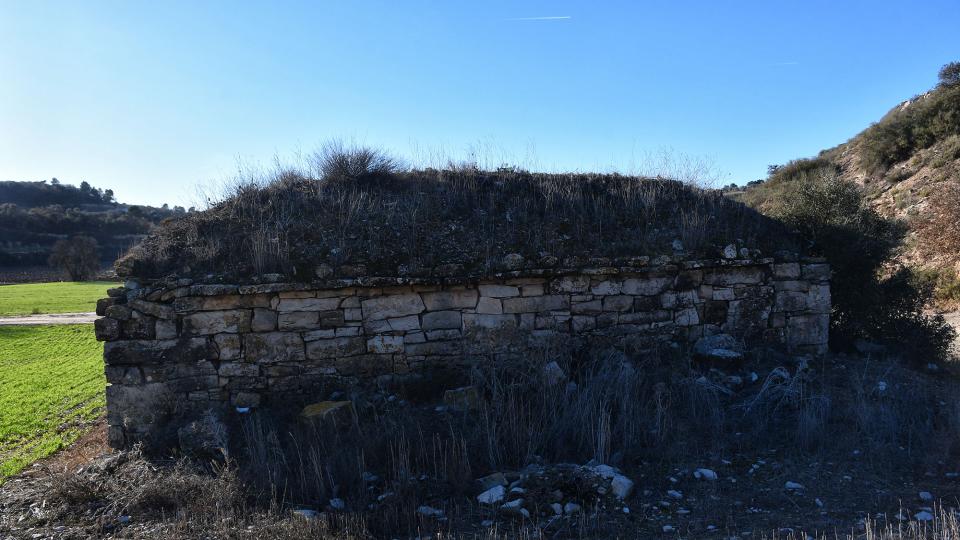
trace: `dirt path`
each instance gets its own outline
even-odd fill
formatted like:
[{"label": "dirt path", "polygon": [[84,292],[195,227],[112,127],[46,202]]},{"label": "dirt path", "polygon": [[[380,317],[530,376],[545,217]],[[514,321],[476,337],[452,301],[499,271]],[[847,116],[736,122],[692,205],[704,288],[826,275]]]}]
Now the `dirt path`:
[{"label": "dirt path", "polygon": [[9,317],[0,317],[0,326],[15,325],[51,325],[74,324],[93,323],[98,317],[94,312],[87,313],[44,314]]}]

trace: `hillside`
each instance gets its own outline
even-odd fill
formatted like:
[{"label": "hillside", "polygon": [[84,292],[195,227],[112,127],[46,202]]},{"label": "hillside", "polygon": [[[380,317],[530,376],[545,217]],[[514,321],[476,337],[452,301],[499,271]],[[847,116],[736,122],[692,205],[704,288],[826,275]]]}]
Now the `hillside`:
[{"label": "hillside", "polygon": [[799,185],[817,178],[836,177],[859,185],[866,202],[882,216],[898,221],[905,227],[905,233],[897,254],[899,261],[936,279],[941,287],[955,287],[956,275],[960,267],[960,251],[954,238],[958,230],[954,228],[957,196],[960,191],[960,83],[945,79],[942,71],[940,85],[925,93],[898,104],[877,122],[844,143],[823,151],[816,158],[800,159],[778,167],[771,167],[771,174],[764,182],[754,183],[735,197],[763,211],[770,211],[774,205],[782,204]]},{"label": "hillside", "polygon": [[81,234],[95,238],[100,246],[100,256],[105,266],[146,235],[161,220],[187,213],[182,207],[175,209],[125,205],[116,201],[112,190],[94,188],[84,181],[79,187],[61,183],[55,179],[48,181],[25,182],[0,181],[0,267],[6,270],[46,266],[52,245],[59,239]]}]

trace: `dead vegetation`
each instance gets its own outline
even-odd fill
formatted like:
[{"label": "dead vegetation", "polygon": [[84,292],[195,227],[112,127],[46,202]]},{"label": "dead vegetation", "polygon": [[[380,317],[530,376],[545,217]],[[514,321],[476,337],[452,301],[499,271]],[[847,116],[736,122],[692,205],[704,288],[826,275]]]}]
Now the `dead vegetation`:
[{"label": "dead vegetation", "polygon": [[236,181],[225,195],[207,210],[169,221],[117,263],[122,275],[141,277],[213,275],[241,280],[276,271],[292,279],[311,280],[321,265],[337,276],[427,276],[448,273],[471,275],[501,270],[503,256],[515,253],[524,256],[524,266],[540,268],[593,259],[674,253],[678,239],[685,251],[715,256],[719,248],[741,238],[749,247],[790,249],[783,227],[717,192],[670,179],[626,177],[614,174],[543,174],[509,168],[487,171],[467,166],[446,169],[406,170],[378,150],[347,148],[333,144],[295,167],[280,167],[269,173],[250,174]]},{"label": "dead vegetation", "polygon": [[[894,518],[901,509],[908,518],[934,503],[917,500],[918,491],[931,491],[943,505],[939,522],[928,524],[942,538],[955,538],[957,456],[960,452],[960,418],[955,383],[906,369],[893,359],[835,356],[813,363],[769,353],[757,354],[744,370],[717,370],[691,365],[668,349],[660,355],[628,359],[611,352],[591,361],[549,353],[532,360],[528,368],[504,365],[474,372],[472,380],[485,397],[477,410],[463,411],[441,406],[427,388],[410,387],[395,393],[351,394],[357,415],[352,425],[336,430],[329,424],[285,421],[281,412],[264,410],[226,420],[234,426],[229,460],[216,462],[147,458],[136,452],[106,456],[67,472],[11,481],[0,492],[0,531],[16,536],[63,529],[65,537],[298,538],[374,538],[431,534],[438,538],[582,538],[651,536],[668,524],[686,537],[723,537],[751,532],[756,537],[790,538],[787,528],[820,537],[853,533],[870,538],[930,538]],[[539,467],[561,478],[564,464],[604,463],[620,468],[637,486],[623,503],[572,480],[525,481],[531,518],[514,517],[477,503],[478,478],[500,471],[515,479]],[[563,490],[562,500],[580,505],[584,513],[556,519],[548,506],[553,489]],[[567,376],[560,382],[544,376],[543,365],[556,358]],[[717,481],[697,480],[692,473],[700,467],[717,471]],[[786,481],[802,484],[802,491],[783,489]],[[439,518],[420,511],[424,506],[441,511]]]}]

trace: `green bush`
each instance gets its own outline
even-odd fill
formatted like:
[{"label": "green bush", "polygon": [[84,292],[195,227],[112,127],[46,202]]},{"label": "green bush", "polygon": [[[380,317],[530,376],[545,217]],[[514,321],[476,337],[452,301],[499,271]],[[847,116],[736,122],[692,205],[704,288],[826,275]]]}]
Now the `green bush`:
[{"label": "green bush", "polygon": [[892,164],[905,160],[917,151],[931,146],[938,141],[950,136],[960,134],[960,84],[941,86],[927,94],[916,99],[908,105],[894,110],[877,123],[864,131],[861,137],[863,145],[861,156],[863,166],[869,171],[875,173],[885,172]]}]

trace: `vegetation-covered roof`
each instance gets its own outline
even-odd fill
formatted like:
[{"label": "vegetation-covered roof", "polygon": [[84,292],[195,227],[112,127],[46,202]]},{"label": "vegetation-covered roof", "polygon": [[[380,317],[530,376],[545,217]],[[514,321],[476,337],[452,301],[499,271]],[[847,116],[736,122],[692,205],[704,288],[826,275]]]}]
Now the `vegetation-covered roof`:
[{"label": "vegetation-covered roof", "polygon": [[597,174],[542,174],[503,169],[492,173],[475,169],[398,171],[366,165],[358,168],[336,165],[316,174],[286,170],[266,181],[239,183],[225,199],[206,210],[166,222],[118,262],[118,274],[142,278],[180,277],[209,278],[213,276],[243,282],[267,273],[280,273],[299,282],[319,277],[477,275],[521,268],[543,268],[560,264],[586,266],[590,259],[672,254],[680,248],[691,255],[717,256],[718,248],[740,239],[746,246],[769,250],[792,247],[782,226],[716,191],[699,189],[677,181]]}]

